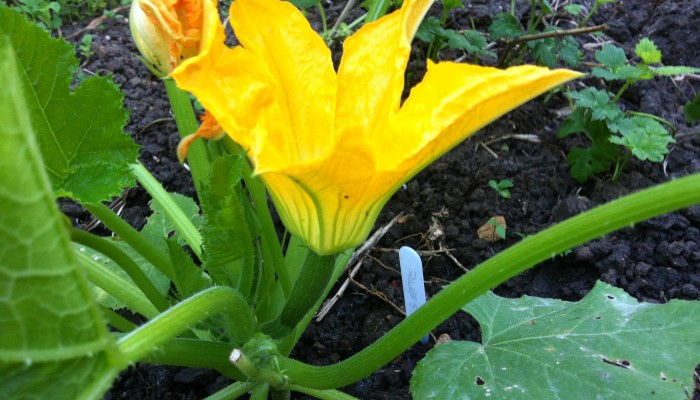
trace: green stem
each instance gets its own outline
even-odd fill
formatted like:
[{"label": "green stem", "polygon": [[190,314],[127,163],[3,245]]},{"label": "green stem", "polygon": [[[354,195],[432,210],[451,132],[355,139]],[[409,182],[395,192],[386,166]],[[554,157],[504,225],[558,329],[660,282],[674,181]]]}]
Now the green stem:
[{"label": "green stem", "polygon": [[248,379],[238,369],[234,367],[228,359],[233,347],[231,344],[196,339],[176,338],[168,341],[158,347],[158,351],[148,354],[141,359],[141,362],[153,364],[169,365],[194,368],[203,368],[214,369],[222,374],[235,380],[242,381]]},{"label": "green stem", "polygon": [[236,341],[243,343],[251,337],[256,329],[254,317],[245,299],[234,289],[222,286],[218,286],[203,291],[181,302],[137,329],[122,337],[118,342],[119,349],[126,359],[132,362],[139,361],[157,348],[197,323],[219,313],[223,313],[228,320],[235,320],[235,324],[229,322],[229,326],[235,326],[238,330],[231,333]]},{"label": "green stem", "polygon": [[201,259],[202,257],[202,237],[198,230],[193,224],[191,220],[175,202],[172,197],[144,166],[140,163],[136,163],[131,165],[132,172],[138,181],[151,196],[168,218],[175,226],[177,230],[182,236],[196,255]]},{"label": "green stem", "polygon": [[250,400],[267,400],[268,398],[269,388],[270,390],[269,384],[264,383],[260,383],[254,387],[251,393]]},{"label": "green stem", "polygon": [[396,357],[466,304],[490,289],[523,271],[566,250],[616,230],[659,215],[700,203],[700,174],[694,174],[638,192],[569,219],[535,235],[526,238],[510,248],[496,255],[445,288],[409,317],[368,347],[348,359],[333,365],[322,367],[309,365],[279,356],[279,366],[289,378],[290,383],[318,389],[329,389],[345,386],[371,374]]},{"label": "green stem", "polygon": [[[181,139],[197,131],[199,125],[193,110],[190,98],[188,93],[178,88],[174,80],[166,78],[164,82]],[[205,144],[202,140],[195,140],[188,149],[187,160],[193,179],[196,188],[199,193],[209,178],[211,166],[209,154]]]},{"label": "green stem", "polygon": [[137,328],[137,326],[120,315],[111,309],[107,307],[100,305],[101,311],[106,320],[107,324],[120,331],[121,332],[128,332],[133,330]]},{"label": "green stem", "polygon": [[71,239],[75,242],[90,248],[101,253],[112,260],[124,270],[153,305],[160,311],[164,311],[170,307],[169,303],[159,292],[153,283],[142,270],[128,255],[109,240],[78,229],[71,228]]},{"label": "green stem", "polygon": [[334,271],[336,255],[320,256],[313,252],[309,252],[304,263],[298,275],[293,288],[281,312],[277,318],[264,324],[260,329],[264,332],[275,338],[282,338],[291,332],[304,318],[308,312],[317,302],[328,285]]},{"label": "green stem", "polygon": [[530,15],[527,28],[527,33],[531,33],[533,32],[535,28],[536,12],[536,4],[537,4],[536,0],[531,0],[531,6]]},{"label": "green stem", "polygon": [[332,288],[344,271],[352,255],[353,251],[352,249],[337,256],[333,274],[321,296],[318,297],[316,304],[310,308],[304,317],[295,329],[294,334],[287,336],[278,346],[279,354],[287,355],[291,352],[293,348],[322,305]]},{"label": "green stem", "polygon": [[83,271],[87,275],[88,280],[127,306],[131,310],[140,314],[149,319],[157,316],[159,312],[143,294],[131,283],[108,269],[103,265],[99,263],[83,252],[77,250],[74,252],[77,261]]},{"label": "green stem", "polygon": [[108,228],[114,232],[119,238],[125,242],[171,280],[175,279],[171,262],[168,256],[142,237],[139,232],[120,217],[112,210],[103,204],[82,204],[86,209],[103,223]]},{"label": "green stem", "polygon": [[362,15],[349,24],[347,24],[347,28],[350,30],[352,30],[358,25],[364,22],[366,17],[366,15]]},{"label": "green stem", "polygon": [[627,80],[620,89],[615,96],[612,101],[612,103],[616,103],[631,84],[635,83],[634,82],[633,80]]},{"label": "green stem", "polygon": [[236,382],[223,389],[205,398],[204,400],[232,400],[242,396],[247,393],[253,388],[255,384],[251,382]]},{"label": "green stem", "polygon": [[[262,245],[267,251],[263,251],[264,260],[264,265],[271,265],[275,272],[286,296],[288,296],[291,289],[291,281],[287,272],[283,254],[275,226],[268,206],[266,189],[260,178],[254,174],[251,167],[248,162],[243,162],[243,178],[254,205],[257,216],[261,226],[261,231]],[[224,138],[224,144],[231,153],[235,154],[243,152],[239,145],[228,138]]]},{"label": "green stem", "polygon": [[326,16],[325,11],[321,2],[320,1],[317,5],[318,12],[320,16],[322,23],[323,34],[325,35],[328,33],[328,29]]},{"label": "green stem", "polygon": [[256,381],[269,383],[271,387],[280,390],[285,390],[287,383],[287,377],[280,372],[264,368],[258,368],[245,354],[241,349],[234,349],[231,354],[230,361],[245,375],[252,380]]},{"label": "green stem", "polygon": [[622,171],[631,158],[631,155],[629,152],[617,160],[615,170],[612,177],[612,181],[617,181]]},{"label": "green stem", "polygon": [[345,19],[354,5],[356,0],[350,0],[348,1],[347,1],[343,9],[334,24],[332,28],[331,27],[332,31],[336,31],[341,25],[342,23]]},{"label": "green stem", "polygon": [[289,388],[290,390],[306,394],[322,400],[357,400],[357,398],[337,390],[321,390],[309,388],[303,386],[297,385],[290,385]]},{"label": "green stem", "polygon": [[599,1],[595,1],[594,5],[591,10],[586,16],[578,25],[578,27],[581,27],[585,25],[585,23],[589,21],[590,19],[595,13],[600,4]]},{"label": "green stem", "polygon": [[373,22],[374,21],[385,15],[389,7],[391,0],[373,0],[371,3],[365,19],[365,23]]}]

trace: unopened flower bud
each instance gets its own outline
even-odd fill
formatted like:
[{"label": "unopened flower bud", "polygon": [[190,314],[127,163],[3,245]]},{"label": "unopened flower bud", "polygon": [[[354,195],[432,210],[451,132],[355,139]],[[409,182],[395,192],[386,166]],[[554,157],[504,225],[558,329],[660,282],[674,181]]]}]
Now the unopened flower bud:
[{"label": "unopened flower bud", "polygon": [[130,26],[133,39],[147,66],[158,76],[166,76],[183,60],[198,54],[205,13],[216,13],[216,2],[211,0],[133,0],[130,13]]}]

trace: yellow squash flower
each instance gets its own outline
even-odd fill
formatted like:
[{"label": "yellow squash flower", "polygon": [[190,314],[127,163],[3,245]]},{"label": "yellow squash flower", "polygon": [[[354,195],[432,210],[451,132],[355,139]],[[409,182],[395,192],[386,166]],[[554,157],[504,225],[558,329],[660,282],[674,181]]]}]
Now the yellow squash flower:
[{"label": "yellow squash flower", "polygon": [[234,0],[230,10],[231,23],[241,45],[231,49],[225,46],[223,29],[220,25],[202,37],[202,52],[181,64],[172,74],[178,85],[194,94],[234,141],[246,149],[258,175],[263,179],[287,229],[305,240],[312,250],[321,255],[333,254],[361,243],[369,234],[381,209],[396,190],[429,164],[485,125],[526,101],[561,83],[579,76],[576,72],[528,66],[513,67],[506,70],[448,62],[428,64],[428,70],[422,82],[415,86],[403,104],[401,100],[411,40],[433,0],[405,0],[401,9],[363,27],[345,41],[342,61],[336,74],[329,49],[300,12],[290,3],[273,0]]},{"label": "yellow squash flower", "polygon": [[200,46],[199,42],[205,28],[219,24],[216,0],[133,0],[130,12],[130,26],[134,42],[145,60],[153,72],[162,77],[167,75],[183,60],[199,53]]}]

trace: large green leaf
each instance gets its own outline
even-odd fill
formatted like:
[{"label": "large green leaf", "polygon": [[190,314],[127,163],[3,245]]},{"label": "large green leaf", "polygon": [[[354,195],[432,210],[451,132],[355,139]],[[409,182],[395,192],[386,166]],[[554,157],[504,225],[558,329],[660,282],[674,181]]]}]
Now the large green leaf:
[{"label": "large green leaf", "polygon": [[107,331],[82,274],[76,268],[63,220],[55,204],[31,125],[10,41],[0,34],[0,98],[5,99],[0,112],[0,169],[4,172],[0,184],[0,290],[0,395],[3,399],[68,399],[99,398],[124,364],[116,352],[116,346]]},{"label": "large green leaf", "polygon": [[134,184],[129,165],[137,158],[138,146],[122,131],[128,115],[123,106],[123,97],[116,85],[108,78],[92,77],[84,81],[71,92],[70,86],[73,72],[77,69],[78,63],[73,48],[63,40],[54,39],[14,10],[0,5],[0,33],[10,37],[18,62],[21,86],[30,113],[30,117],[48,173],[56,195],[70,197],[85,203],[97,203],[119,194],[122,188]]},{"label": "large green leaf", "polygon": [[576,303],[527,296],[517,299],[501,298],[489,292],[463,308],[478,320],[481,326],[483,344],[471,342],[452,342],[435,347],[418,365],[411,382],[411,389],[416,399],[624,399],[685,399],[693,390],[693,370],[700,361],[700,302],[674,300],[662,305],[639,303],[621,290],[599,282],[584,299]]}]

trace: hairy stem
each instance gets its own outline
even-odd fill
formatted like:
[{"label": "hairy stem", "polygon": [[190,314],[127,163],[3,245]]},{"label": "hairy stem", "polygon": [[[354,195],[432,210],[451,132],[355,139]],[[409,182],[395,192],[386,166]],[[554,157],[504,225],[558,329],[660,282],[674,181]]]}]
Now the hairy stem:
[{"label": "hairy stem", "polygon": [[[178,129],[180,137],[183,138],[195,132],[198,128],[198,123],[192,107],[191,101],[188,93],[178,88],[174,80],[166,78],[164,82]],[[187,160],[197,192],[201,192],[210,175],[210,156],[205,144],[202,140],[197,140],[190,144],[187,156]]]},{"label": "hairy stem", "polygon": [[168,218],[175,226],[177,230],[182,236],[193,251],[201,260],[202,256],[202,236],[189,218],[175,202],[171,196],[148,170],[140,163],[131,164],[132,173],[163,211]]},{"label": "hairy stem", "polygon": [[236,332],[231,332],[237,342],[243,343],[249,339],[257,329],[254,317],[246,301],[240,293],[230,287],[218,286],[203,291],[185,300],[159,315],[144,325],[124,336],[118,342],[119,350],[129,362],[138,362],[156,349],[197,323],[219,313],[223,313],[226,318],[236,322],[227,324],[237,328]]},{"label": "hairy stem", "polygon": [[138,231],[121,218],[108,207],[103,204],[83,204],[86,209],[103,223],[108,228],[131,247],[171,280],[175,278],[172,268],[171,262],[168,256],[143,238]]},{"label": "hairy stem", "polygon": [[353,356],[336,364],[322,367],[309,365],[283,357],[279,357],[279,366],[289,378],[290,383],[318,389],[328,389],[346,386],[376,371],[404,351],[466,304],[490,289],[521,272],[568,249],[616,230],[662,214],[700,203],[700,174],[694,174],[638,192],[569,219],[536,235],[528,237],[510,248],[496,255],[446,287],[410,316],[370,346]]},{"label": "hairy stem", "polygon": [[147,318],[152,318],[158,315],[159,311],[155,307],[133,284],[112,272],[83,252],[76,249],[75,254],[77,263],[85,274],[88,280],[124,304],[131,310],[140,314]]},{"label": "hairy stem", "polygon": [[232,400],[242,396],[246,394],[254,387],[254,383],[250,382],[236,382],[217,392],[205,398],[204,400]]},{"label": "hairy stem", "polygon": [[88,247],[101,253],[112,260],[124,270],[153,305],[160,311],[164,311],[170,307],[169,302],[163,297],[150,279],[146,275],[143,271],[128,255],[109,240],[78,229],[72,228],[70,232],[72,240],[77,243]]}]

